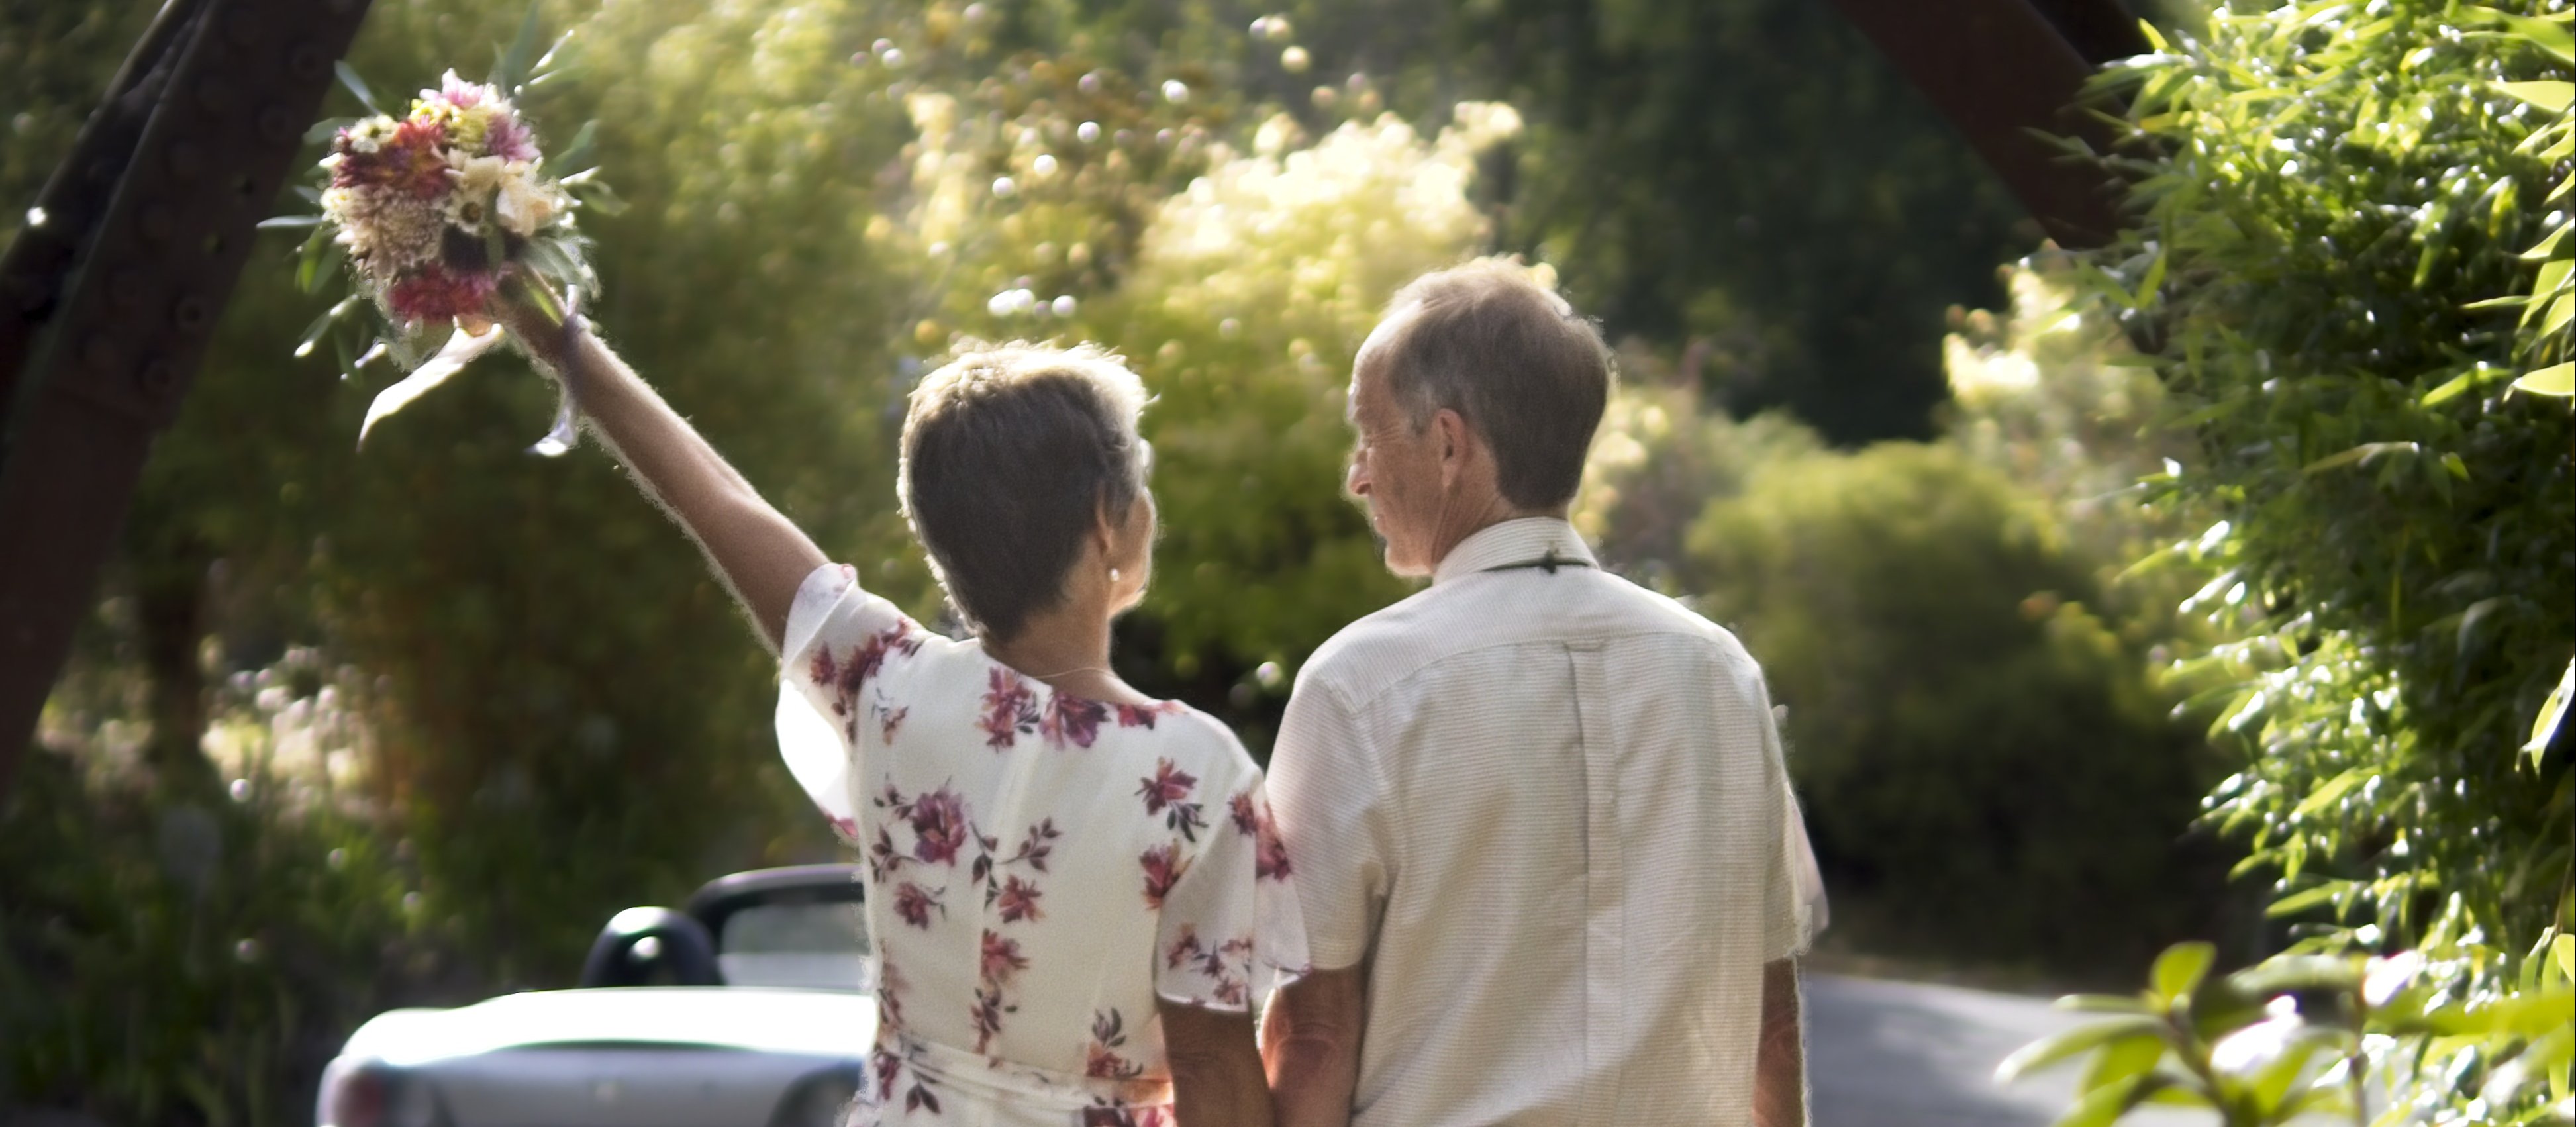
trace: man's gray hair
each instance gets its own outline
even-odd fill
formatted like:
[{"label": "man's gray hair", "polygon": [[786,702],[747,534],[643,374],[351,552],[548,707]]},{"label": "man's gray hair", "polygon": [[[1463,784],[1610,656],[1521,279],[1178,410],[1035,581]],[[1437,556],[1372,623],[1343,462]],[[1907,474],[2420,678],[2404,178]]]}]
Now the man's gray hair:
[{"label": "man's gray hair", "polygon": [[1526,510],[1548,510],[1570,503],[1579,486],[1588,449],[1603,413],[1614,376],[1609,353],[1596,326],[1517,260],[1492,256],[1428,274],[1403,287],[1389,303],[1389,316],[1405,315],[1371,359],[1384,374],[1388,388],[1418,435],[1441,408],[1454,410],[1492,446],[1504,499]]},{"label": "man's gray hair", "polygon": [[1146,490],[1147,452],[1136,425],[1147,396],[1140,379],[1114,354],[1089,344],[1068,349],[1023,343],[990,346],[971,343],[914,389],[902,434],[898,489],[902,510],[962,621],[996,641],[1015,638],[1032,616],[1061,604],[1069,577],[1099,508],[1122,521]]}]

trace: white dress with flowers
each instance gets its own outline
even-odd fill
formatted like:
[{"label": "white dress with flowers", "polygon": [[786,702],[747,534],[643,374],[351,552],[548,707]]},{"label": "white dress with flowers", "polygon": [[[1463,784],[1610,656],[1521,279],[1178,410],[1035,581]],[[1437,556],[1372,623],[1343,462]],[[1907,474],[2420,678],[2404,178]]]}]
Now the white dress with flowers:
[{"label": "white dress with flowers", "polygon": [[837,563],[817,570],[801,585],[787,624],[779,734],[791,771],[866,861],[866,916],[877,956],[881,1028],[856,1123],[1053,1127],[1172,1122],[1158,998],[1221,1011],[1245,1012],[1283,969],[1304,965],[1285,853],[1273,828],[1260,772],[1225,726],[1179,702],[1121,706],[1060,693],[989,658],[980,646],[931,633],[856,584],[854,571]]}]

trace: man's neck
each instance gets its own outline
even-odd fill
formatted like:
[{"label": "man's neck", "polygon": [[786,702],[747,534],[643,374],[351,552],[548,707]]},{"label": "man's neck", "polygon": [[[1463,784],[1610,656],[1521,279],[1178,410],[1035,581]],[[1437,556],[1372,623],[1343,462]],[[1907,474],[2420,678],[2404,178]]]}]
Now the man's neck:
[{"label": "man's neck", "polygon": [[1540,510],[1525,509],[1512,505],[1498,494],[1477,513],[1478,518],[1471,523],[1461,522],[1462,527],[1436,544],[1433,563],[1433,570],[1462,544],[1485,530],[1509,521],[1536,518],[1567,519],[1569,510],[1564,507]]}]

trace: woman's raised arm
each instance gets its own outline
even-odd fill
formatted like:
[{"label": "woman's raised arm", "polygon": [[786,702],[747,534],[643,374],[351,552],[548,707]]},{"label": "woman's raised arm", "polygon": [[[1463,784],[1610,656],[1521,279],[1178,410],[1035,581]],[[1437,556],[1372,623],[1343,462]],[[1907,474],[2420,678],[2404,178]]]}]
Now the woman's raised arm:
[{"label": "woman's raised arm", "polygon": [[636,477],[639,487],[686,530],[739,601],[773,652],[781,646],[789,610],[801,582],[827,559],[811,540],[768,502],[577,317],[558,327],[544,314],[515,301],[503,301],[495,309],[509,330],[557,372],[592,429]]}]

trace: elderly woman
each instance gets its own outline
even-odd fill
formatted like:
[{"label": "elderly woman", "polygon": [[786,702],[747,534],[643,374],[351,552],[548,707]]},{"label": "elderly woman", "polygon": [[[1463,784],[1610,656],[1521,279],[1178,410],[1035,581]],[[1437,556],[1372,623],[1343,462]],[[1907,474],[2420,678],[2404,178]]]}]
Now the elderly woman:
[{"label": "elderly woman", "polygon": [[1109,667],[1110,622],[1145,592],[1157,522],[1136,422],[1145,397],[1138,378],[1106,352],[1018,345],[965,352],[915,390],[901,440],[900,504],[971,638],[953,641],[910,620],[777,512],[576,317],[559,330],[521,307],[503,318],[560,376],[595,430],[695,540],[782,659],[781,740],[793,773],[866,860],[866,913],[878,956],[881,1023],[856,1123],[951,1125],[1270,1124],[1271,1111],[1248,1011],[1276,968],[1303,961],[1259,942],[1302,943],[1302,929],[1260,913],[1294,911],[1258,768],[1225,726],[1178,702],[1151,699],[1123,683]]}]

